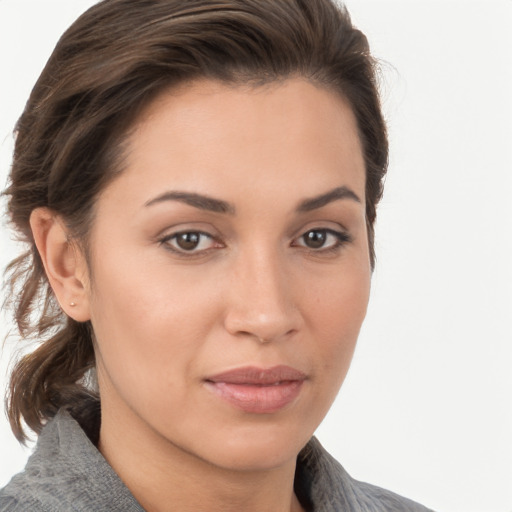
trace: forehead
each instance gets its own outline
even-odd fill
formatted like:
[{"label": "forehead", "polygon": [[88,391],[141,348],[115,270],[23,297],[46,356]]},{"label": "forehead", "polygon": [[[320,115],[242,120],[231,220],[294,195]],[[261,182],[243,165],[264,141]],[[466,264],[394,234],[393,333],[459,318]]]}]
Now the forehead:
[{"label": "forehead", "polygon": [[[155,195],[162,192],[162,187],[187,190],[223,197],[232,193],[256,193],[260,187],[266,190],[284,191],[291,186],[304,190],[304,196],[312,196],[334,186],[349,185],[363,198],[365,181],[364,162],[355,118],[349,105],[340,95],[302,79],[291,79],[258,87],[244,86],[230,86],[217,82],[204,80],[186,84],[161,94],[141,115],[128,140],[124,172],[121,177],[127,187],[131,186],[137,192]],[[233,190],[226,190],[228,183]]]}]

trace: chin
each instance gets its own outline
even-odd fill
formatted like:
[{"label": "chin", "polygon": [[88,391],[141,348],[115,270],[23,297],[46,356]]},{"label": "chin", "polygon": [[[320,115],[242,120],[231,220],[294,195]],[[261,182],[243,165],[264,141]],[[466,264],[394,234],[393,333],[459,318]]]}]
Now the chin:
[{"label": "chin", "polygon": [[228,470],[243,471],[259,471],[275,469],[295,461],[298,454],[311,437],[312,433],[298,432],[296,428],[292,429],[274,425],[266,425],[256,429],[254,425],[248,428],[227,428],[221,432],[217,431],[210,437],[205,435],[204,444],[197,447],[196,454],[214,465]]}]

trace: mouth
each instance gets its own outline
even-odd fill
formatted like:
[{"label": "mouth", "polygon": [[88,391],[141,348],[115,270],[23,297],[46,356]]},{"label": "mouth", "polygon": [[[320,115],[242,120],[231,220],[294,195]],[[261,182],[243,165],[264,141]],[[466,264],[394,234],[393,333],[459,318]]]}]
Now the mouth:
[{"label": "mouth", "polygon": [[302,372],[291,367],[282,365],[266,369],[255,367],[243,367],[216,375],[205,379],[205,386],[216,395],[237,408],[249,413],[266,414],[277,412],[295,400],[300,393],[307,376]]}]

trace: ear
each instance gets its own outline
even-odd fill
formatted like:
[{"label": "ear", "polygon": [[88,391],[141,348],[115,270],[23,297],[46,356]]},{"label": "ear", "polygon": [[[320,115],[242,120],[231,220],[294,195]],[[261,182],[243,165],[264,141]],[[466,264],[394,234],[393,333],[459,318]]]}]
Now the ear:
[{"label": "ear", "polygon": [[48,208],[37,208],[32,211],[30,218],[30,224],[36,245],[44,266],[49,282],[62,309],[67,315],[79,322],[84,322],[90,319],[88,272],[87,266],[84,256],[70,240],[63,220]]}]

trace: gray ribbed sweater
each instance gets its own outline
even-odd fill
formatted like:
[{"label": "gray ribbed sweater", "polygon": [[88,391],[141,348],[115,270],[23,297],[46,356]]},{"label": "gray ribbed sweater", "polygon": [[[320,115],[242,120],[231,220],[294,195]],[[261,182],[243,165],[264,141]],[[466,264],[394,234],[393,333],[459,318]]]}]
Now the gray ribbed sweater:
[{"label": "gray ribbed sweater", "polygon": [[[36,447],[23,472],[13,477],[7,486],[0,491],[0,512],[84,512],[88,511],[129,512],[143,512],[142,508],[84,432],[78,423],[66,411],[61,411],[44,428],[38,440]],[[428,512],[427,508],[383,489],[352,479],[337,461],[326,452],[314,437],[298,457],[295,491],[306,509],[319,512]]]}]

